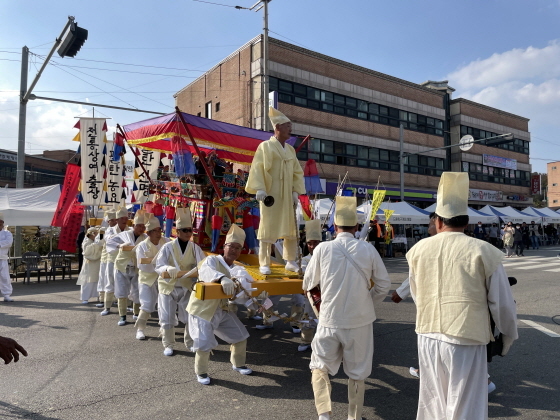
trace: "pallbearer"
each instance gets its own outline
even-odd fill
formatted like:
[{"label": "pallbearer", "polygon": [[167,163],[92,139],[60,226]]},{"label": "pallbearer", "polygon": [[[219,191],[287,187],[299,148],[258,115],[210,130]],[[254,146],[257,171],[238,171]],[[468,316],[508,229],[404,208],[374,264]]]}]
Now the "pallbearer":
[{"label": "pallbearer", "polygon": [[[235,312],[229,310],[228,299],[199,300],[194,294],[190,300],[188,308],[190,333],[193,340],[193,349],[196,353],[195,360],[195,372],[199,383],[206,385],[211,381],[208,375],[208,368],[210,353],[218,344],[216,336],[230,344],[232,369],[244,375],[252,374],[252,370],[245,365],[246,357],[246,346],[249,335],[245,327],[238,318]],[[232,297],[235,292],[235,285],[232,278],[242,276],[251,282],[251,278],[244,268],[235,266],[234,263],[241,253],[246,236],[244,230],[233,224],[226,237],[223,256],[219,255],[209,256],[199,264],[199,281],[209,283],[220,283],[225,294]]]},{"label": "pallbearer", "polygon": [[[102,245],[102,249],[100,261],[99,280],[97,284],[97,290],[99,293],[99,302],[96,306],[100,308],[105,307],[105,290],[107,283],[107,266],[108,256],[106,248],[106,233],[108,229],[103,230],[101,227],[99,234],[96,238],[96,242]],[[104,217],[107,221],[110,229],[117,225],[116,209],[111,209],[106,211]]]},{"label": "pallbearer", "polygon": [[155,258],[163,245],[170,240],[162,236],[162,231],[159,220],[151,214],[149,212],[146,216],[146,230],[148,237],[137,246],[136,251],[136,257],[139,272],[138,276],[139,286],[140,312],[135,325],[137,329],[136,338],[140,340],[145,340],[145,335],[144,331],[148,320],[155,309],[158,298],[158,274],[155,270]]},{"label": "pallbearer", "polygon": [[165,356],[172,356],[175,342],[174,328],[178,323],[176,314],[178,310],[178,320],[185,324],[184,340],[187,349],[191,351],[192,343],[188,328],[188,319],[186,309],[189,299],[193,278],[178,277],[179,271],[187,272],[195,268],[198,263],[204,259],[205,255],[201,248],[190,240],[193,233],[191,211],[187,208],[177,208],[176,215],[176,221],[177,239],[163,245],[156,259],[155,269],[159,276],[158,281],[159,292],[158,299],[158,309],[160,328]]},{"label": "pallbearer", "polygon": [[107,249],[109,253],[119,250],[114,262],[115,294],[118,300],[118,307],[120,318],[117,325],[121,326],[126,325],[127,304],[129,297],[133,302],[133,318],[137,318],[140,307],[140,302],[138,292],[138,272],[135,249],[147,236],[145,233],[145,214],[144,210],[138,210],[135,216],[134,221],[133,229],[122,232],[107,241]]}]

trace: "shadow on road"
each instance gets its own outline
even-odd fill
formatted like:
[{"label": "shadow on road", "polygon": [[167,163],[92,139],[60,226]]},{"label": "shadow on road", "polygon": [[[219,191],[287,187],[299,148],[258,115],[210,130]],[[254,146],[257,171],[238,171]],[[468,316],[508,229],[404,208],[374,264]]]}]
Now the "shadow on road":
[{"label": "shadow on road", "polygon": [[58,420],[54,417],[50,417],[35,412],[29,411],[20,407],[6,403],[7,402],[0,401],[0,418],[5,419],[21,419],[44,420]]}]

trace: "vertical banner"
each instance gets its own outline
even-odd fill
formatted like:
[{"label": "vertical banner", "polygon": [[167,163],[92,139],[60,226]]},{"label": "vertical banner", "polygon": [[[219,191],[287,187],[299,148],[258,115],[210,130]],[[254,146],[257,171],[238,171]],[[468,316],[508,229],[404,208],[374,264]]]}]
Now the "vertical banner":
[{"label": "vertical banner", "polygon": [[531,194],[536,195],[536,194],[540,194],[541,187],[540,182],[540,175],[531,175]]},{"label": "vertical banner", "polygon": [[84,206],[80,205],[80,203],[75,202],[71,208],[60,233],[58,245],[58,249],[72,253],[76,252],[76,242],[81,228],[84,211]]},{"label": "vertical banner", "polygon": [[107,151],[105,146],[107,126],[105,118],[80,118],[79,124],[80,132],[81,174],[82,179],[81,186],[81,193],[83,200],[82,205],[98,205],[103,204],[103,198],[105,175],[105,166],[106,160],[104,154]]},{"label": "vertical banner", "polygon": [[68,164],[67,167],[63,185],[56,210],[50,226],[63,227],[67,215],[73,203],[78,192],[78,188],[80,180],[80,166],[73,164]]},{"label": "vertical banner", "polygon": [[383,210],[385,217],[385,221],[388,222],[390,218],[393,214],[396,211],[394,210],[385,209]]},{"label": "vertical banner", "polygon": [[383,201],[386,194],[386,190],[375,190],[373,193],[372,205],[371,210],[370,216],[370,220],[374,219],[378,210],[380,206]]},{"label": "vertical banner", "polygon": [[[133,202],[136,204],[147,202],[150,194],[150,181],[139,164],[135,160],[133,195]],[[151,179],[155,179],[157,175],[157,171],[160,163],[160,152],[135,148],[133,151],[136,155],[148,173]]]},{"label": "vertical banner", "polygon": [[116,205],[126,200],[126,191],[125,172],[124,157],[120,156],[120,151],[116,150],[120,147],[113,141],[108,141],[106,145],[108,153],[108,159],[106,159],[106,183],[104,203],[107,204],[114,204]]}]

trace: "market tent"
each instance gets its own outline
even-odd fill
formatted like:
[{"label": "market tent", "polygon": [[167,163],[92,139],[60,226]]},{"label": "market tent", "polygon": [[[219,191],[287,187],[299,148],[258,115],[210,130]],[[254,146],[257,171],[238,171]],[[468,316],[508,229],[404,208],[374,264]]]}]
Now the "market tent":
[{"label": "market tent", "polygon": [[[381,223],[385,223],[385,217],[383,209],[395,210],[390,219],[390,224],[429,224],[429,216],[430,212],[419,208],[406,202],[383,202],[376,214],[377,220]],[[367,202],[357,207],[358,214],[367,211],[370,202]]]},{"label": "market tent", "polygon": [[[492,214],[487,214],[469,207],[468,208],[469,223],[475,224],[479,221],[484,224],[499,223],[499,219],[496,215]],[[437,206],[437,203],[435,203],[423,210],[430,212],[434,212]]]},{"label": "market tent", "polygon": [[506,223],[510,222],[515,223],[530,223],[532,220],[536,223],[541,223],[542,218],[539,215],[538,217],[523,213],[515,209],[510,206],[504,207],[496,207],[488,205],[479,210],[482,212],[489,214],[494,214]]},{"label": "market tent", "polygon": [[528,207],[522,211],[528,214],[542,217],[543,223],[560,223],[560,214],[559,214],[548,208],[540,208]]},{"label": "market tent", "polygon": [[8,226],[50,226],[54,214],[57,208],[61,189],[61,185],[46,186],[48,187],[15,189],[3,188],[0,189],[0,212],[4,213],[5,223]]},{"label": "market tent", "polygon": [[[218,157],[232,162],[250,164],[257,148],[261,142],[269,139],[272,133],[226,123],[192,115],[185,113],[181,113],[195,141],[200,148],[207,151],[215,149]],[[189,137],[177,113],[172,113],[167,115],[161,116],[126,125],[123,127],[127,142],[140,148],[168,153],[172,153],[172,137],[179,136],[184,139],[190,152],[195,153]],[[295,136],[287,141],[294,145]]]}]

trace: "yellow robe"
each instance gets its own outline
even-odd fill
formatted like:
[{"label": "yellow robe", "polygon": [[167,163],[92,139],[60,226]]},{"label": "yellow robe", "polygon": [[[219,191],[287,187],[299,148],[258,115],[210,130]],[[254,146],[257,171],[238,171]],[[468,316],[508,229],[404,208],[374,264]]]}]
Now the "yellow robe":
[{"label": "yellow robe", "polygon": [[266,242],[274,242],[280,238],[296,238],[296,233],[293,206],[292,192],[305,195],[305,188],[302,169],[293,147],[286,143],[283,147],[274,136],[267,141],[262,142],[258,147],[252,162],[246,187],[247,193],[254,194],[260,190],[264,190],[270,196],[274,197],[274,204],[270,207],[266,207],[262,202],[260,206],[261,218],[257,238]]}]

